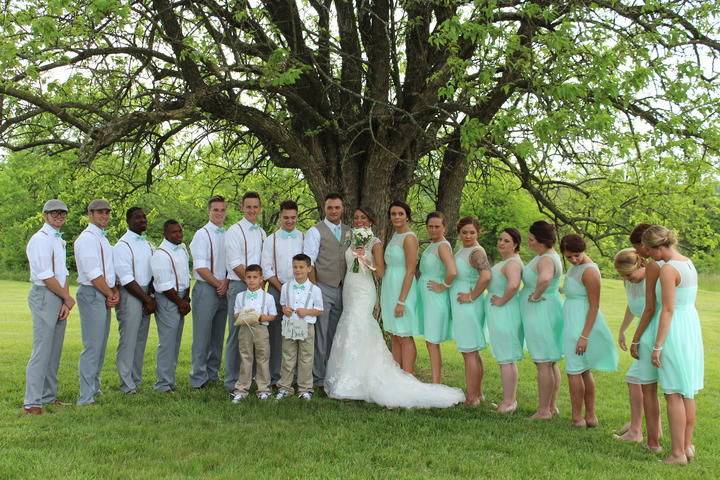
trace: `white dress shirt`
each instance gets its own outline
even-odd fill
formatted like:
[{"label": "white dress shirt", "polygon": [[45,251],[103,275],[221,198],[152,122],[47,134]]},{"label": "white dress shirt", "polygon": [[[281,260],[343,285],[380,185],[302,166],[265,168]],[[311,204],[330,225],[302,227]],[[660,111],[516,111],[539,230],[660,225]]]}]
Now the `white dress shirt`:
[{"label": "white dress shirt", "polygon": [[[298,284],[294,279],[283,285],[281,292],[280,304],[283,306],[288,306],[295,311],[299,308],[303,308],[323,310],[322,290],[307,279],[303,284]],[[303,319],[309,324],[316,324],[317,316],[307,316]],[[283,315],[283,318],[290,319]]]},{"label": "white dress shirt", "polygon": [[91,223],[78,237],[74,243],[74,249],[75,257],[78,273],[78,284],[93,286],[91,281],[103,275],[109,288],[114,288],[116,283],[116,278],[113,260],[112,247],[107,239],[103,230]]},{"label": "white dress shirt", "polygon": [[[319,253],[321,238],[320,232],[318,231],[317,227],[313,226],[306,232],[304,241],[303,252],[304,253],[309,256],[313,265]],[[342,235],[341,223],[336,225],[325,218],[323,221],[328,227],[333,234],[337,237]],[[339,241],[343,241],[341,237]]]},{"label": "white dress shirt", "polygon": [[285,284],[294,278],[292,268],[292,260],[293,256],[303,252],[304,235],[299,230],[295,229],[291,232],[286,232],[281,229],[267,237],[263,244],[261,266],[263,270],[263,275],[266,280],[276,275],[281,284]]},{"label": "white dress shirt", "polygon": [[46,285],[43,281],[54,276],[60,285],[64,286],[67,280],[68,272],[66,265],[66,242],[60,237],[60,232],[45,222],[40,230],[33,235],[27,245],[26,252],[30,268],[30,279],[33,284],[41,286]]},{"label": "white dress shirt", "polygon": [[244,218],[230,227],[226,232],[225,241],[227,272],[227,277],[232,280],[241,280],[233,269],[242,265],[246,267],[253,264],[261,265],[261,257],[263,242],[266,237],[265,231],[257,224],[253,224]]},{"label": "white dress shirt", "polygon": [[152,273],[150,263],[153,251],[152,247],[145,237],[128,230],[113,247],[113,259],[116,275],[119,279],[119,283],[124,286],[134,280],[140,287],[145,287],[149,284],[152,277]]},{"label": "white dress shirt", "polygon": [[225,232],[223,227],[219,227],[211,222],[208,222],[205,226],[196,232],[190,244],[190,250],[192,255],[193,265],[193,275],[196,280],[204,281],[201,276],[197,273],[197,268],[206,268],[210,269],[215,278],[219,280],[224,280],[227,276],[226,268],[225,237]]},{"label": "white dress shirt", "polygon": [[151,261],[151,266],[154,279],[154,286],[156,291],[163,292],[174,289],[179,292],[187,289],[190,283],[189,258],[186,248],[184,244],[176,245],[165,239],[153,253]]},{"label": "white dress shirt", "polygon": [[[237,314],[244,310],[251,309],[257,312],[261,315],[268,315],[277,316],[277,311],[275,305],[274,298],[268,293],[261,289],[252,292],[249,290],[239,293],[236,297],[234,308],[234,314]],[[263,325],[267,326],[270,322],[259,322]]]}]

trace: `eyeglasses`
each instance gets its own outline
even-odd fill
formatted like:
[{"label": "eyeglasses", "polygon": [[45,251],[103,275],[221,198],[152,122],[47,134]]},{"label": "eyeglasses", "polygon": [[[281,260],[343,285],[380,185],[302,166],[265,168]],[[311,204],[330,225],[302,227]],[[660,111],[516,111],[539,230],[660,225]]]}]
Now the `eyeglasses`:
[{"label": "eyeglasses", "polygon": [[53,210],[53,211],[46,212],[50,214],[50,216],[51,216],[55,218],[60,217],[66,217],[68,212],[63,210]]}]

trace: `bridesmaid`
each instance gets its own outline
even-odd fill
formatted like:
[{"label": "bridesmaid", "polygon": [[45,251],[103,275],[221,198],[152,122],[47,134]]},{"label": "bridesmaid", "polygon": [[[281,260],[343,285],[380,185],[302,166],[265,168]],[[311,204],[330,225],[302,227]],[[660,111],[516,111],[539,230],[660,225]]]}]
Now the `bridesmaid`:
[{"label": "bridesmaid", "polygon": [[[595,411],[595,384],[591,369],[610,372],[617,370],[618,356],[613,337],[599,308],[601,285],[601,278],[599,268],[586,253],[586,243],[579,235],[572,234],[562,237],[559,250],[572,266],[567,272],[563,289],[566,297],[563,307],[564,351],[572,410],[571,423],[573,427],[587,428],[597,427],[598,423]],[[583,417],[583,404],[586,409]]]},{"label": "bridesmaid", "polygon": [[523,269],[522,275],[524,286],[520,293],[522,320],[526,343],[531,357],[537,368],[538,399],[538,409],[531,418],[546,420],[559,413],[556,404],[556,399],[560,384],[560,374],[557,363],[562,357],[563,348],[562,337],[563,322],[562,301],[559,291],[560,278],[562,274],[562,262],[560,256],[552,249],[557,239],[554,225],[542,220],[533,223],[529,229],[528,240],[528,247],[537,254]]},{"label": "bridesmaid", "polygon": [[[658,371],[651,361],[653,336],[655,332],[661,305],[661,298],[656,293],[656,286],[663,260],[655,261],[651,260],[646,262],[645,273],[645,305],[630,346],[631,356],[636,360],[629,369],[627,375],[637,381],[641,386],[643,397],[643,408],[645,417],[647,436],[646,448],[655,453],[661,453],[660,440],[662,433],[659,402],[657,393]],[[642,235],[652,225],[641,223],[634,228],[630,235],[630,242],[642,258],[648,259],[650,255],[649,249],[642,242]]]},{"label": "bridesmaid", "polygon": [[457,275],[457,271],[450,243],[445,239],[446,228],[444,215],[440,212],[430,212],[426,218],[426,228],[431,242],[422,255],[420,261],[420,273],[419,284],[420,316],[431,364],[432,378],[432,383],[441,383],[441,374],[442,364],[440,344],[451,338],[451,314],[449,290],[453,281]]},{"label": "bridesmaid", "polygon": [[394,232],[385,250],[384,258],[386,267],[381,288],[381,303],[383,328],[392,335],[391,348],[394,360],[407,372],[413,373],[416,359],[416,348],[413,336],[423,334],[417,310],[417,290],[415,278],[418,250],[418,240],[414,232],[410,231],[411,210],[408,204],[401,201],[393,201],[388,210],[388,216]]},{"label": "bridesmaid", "polygon": [[463,246],[455,255],[455,262],[457,269],[457,275],[450,289],[450,296],[452,319],[452,336],[464,359],[467,394],[465,403],[472,406],[479,404],[483,398],[482,390],[483,370],[482,360],[478,352],[486,347],[484,331],[484,291],[490,280],[490,268],[485,251],[479,244],[477,239],[480,232],[479,220],[473,216],[466,216],[458,221],[456,228]]},{"label": "bridesmaid", "polygon": [[661,226],[655,225],[643,232],[642,242],[649,250],[650,256],[656,261],[661,260],[665,262],[660,271],[659,284],[662,305],[656,331],[652,337],[653,341],[651,361],[658,369],[659,378],[666,400],[671,439],[671,453],[663,462],[670,464],[687,464],[695,455],[695,448],[692,442],[696,419],[696,407],[694,398],[697,392],[703,388],[704,356],[700,323],[695,305],[697,292],[697,272],[691,260],[678,252],[675,247],[677,240],[675,233]]},{"label": "bridesmaid", "polygon": [[524,357],[523,346],[524,340],[521,315],[520,300],[518,293],[522,276],[523,262],[518,254],[521,242],[520,232],[514,228],[505,228],[497,240],[497,248],[502,260],[493,266],[491,281],[488,288],[488,300],[486,304],[486,316],[492,352],[500,367],[503,390],[503,400],[496,410],[501,413],[511,413],[517,409],[517,394],[518,372],[516,363]]},{"label": "bridesmaid", "polygon": [[[641,316],[645,305],[645,262],[642,256],[633,248],[627,248],[618,252],[614,258],[614,265],[617,272],[624,282],[627,304],[623,321],[620,327],[618,338],[618,345],[624,351],[628,351],[625,333],[633,319]],[[618,441],[642,442],[643,438],[642,426],[643,406],[643,396],[641,382],[627,371],[626,380],[628,386],[631,411],[630,421],[614,436]]]}]

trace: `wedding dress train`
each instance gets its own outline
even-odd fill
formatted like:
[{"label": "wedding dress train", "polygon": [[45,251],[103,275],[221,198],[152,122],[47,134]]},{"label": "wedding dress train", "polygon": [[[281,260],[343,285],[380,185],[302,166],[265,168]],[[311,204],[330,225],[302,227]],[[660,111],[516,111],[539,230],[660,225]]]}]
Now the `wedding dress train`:
[{"label": "wedding dress train", "polygon": [[[343,311],[337,328],[328,362],[325,383],[326,392],[330,398],[359,400],[375,403],[386,407],[421,408],[445,408],[464,401],[465,397],[461,389],[435,384],[426,384],[401,369],[394,360],[386,345],[381,329],[372,314],[376,301],[376,289],[371,271],[361,264],[359,273],[351,272],[354,256],[349,248],[344,255],[348,266],[343,286]],[[372,264],[371,244],[366,250],[365,262]]]}]

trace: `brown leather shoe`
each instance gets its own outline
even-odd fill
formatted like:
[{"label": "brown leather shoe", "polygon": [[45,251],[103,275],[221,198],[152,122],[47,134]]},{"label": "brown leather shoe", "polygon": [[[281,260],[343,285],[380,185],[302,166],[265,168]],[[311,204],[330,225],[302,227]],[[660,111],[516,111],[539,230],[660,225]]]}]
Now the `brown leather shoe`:
[{"label": "brown leather shoe", "polygon": [[29,415],[41,415],[44,413],[42,407],[38,407],[37,406],[33,407],[24,407],[24,414]]}]

